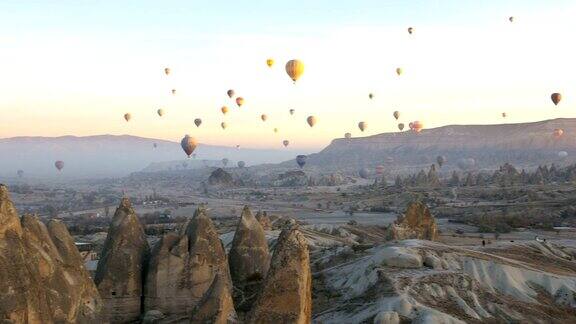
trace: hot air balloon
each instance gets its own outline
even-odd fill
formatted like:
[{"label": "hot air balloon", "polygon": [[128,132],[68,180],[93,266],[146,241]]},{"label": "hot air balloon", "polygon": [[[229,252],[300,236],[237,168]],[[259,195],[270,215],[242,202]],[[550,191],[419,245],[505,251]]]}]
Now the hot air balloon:
[{"label": "hot air balloon", "polygon": [[183,139],[181,141],[181,146],[184,151],[187,155],[189,158],[197,146],[197,142],[195,138],[188,136],[190,135],[185,135]]},{"label": "hot air balloon", "polygon": [[304,71],[304,65],[301,61],[297,60],[291,60],[286,63],[286,64],[285,68],[287,73],[294,83],[300,78]]},{"label": "hot air balloon", "polygon": [[239,168],[244,168],[245,166],[245,162],[243,161],[239,161],[238,160],[237,165]]},{"label": "hot air balloon", "polygon": [[568,155],[569,154],[565,151],[559,151],[558,153],[558,157],[561,158],[566,158]]},{"label": "hot air balloon", "polygon": [[398,129],[401,131],[403,131],[404,127],[405,127],[404,123],[399,123],[398,125]]},{"label": "hot air balloon", "polygon": [[358,128],[363,132],[367,127],[368,126],[366,122],[363,121],[358,123]]},{"label": "hot air balloon", "polygon": [[402,68],[398,68],[400,67],[396,68],[396,73],[399,77],[403,72]]},{"label": "hot air balloon", "polygon": [[511,22],[514,22],[514,18],[515,17],[511,16],[507,19]]},{"label": "hot air balloon", "polygon": [[236,99],[236,103],[238,107],[241,107],[243,105],[244,101],[245,100],[241,97],[237,97]]},{"label": "hot air balloon", "polygon": [[359,176],[364,179],[367,179],[369,175],[369,170],[365,168],[361,168],[358,172]]},{"label": "hot air balloon", "polygon": [[130,113],[126,113],[125,115],[124,113],[124,119],[127,121],[125,122],[129,122],[131,118],[131,114]]},{"label": "hot air balloon", "polygon": [[273,130],[275,134],[276,133],[278,132],[278,128],[274,128]]},{"label": "hot air balloon", "polygon": [[176,94],[176,89],[172,89],[171,92],[171,93],[174,97]]},{"label": "hot air balloon", "polygon": [[221,160],[223,165],[226,167],[229,161],[227,158],[224,158]]},{"label": "hot air balloon", "polygon": [[221,106],[221,112],[224,114],[226,114],[228,111],[229,110],[227,106],[223,106],[222,108]]},{"label": "hot air balloon", "polygon": [[446,160],[447,159],[443,156],[439,155],[436,160],[437,160],[437,165],[438,163],[439,167],[442,167]]},{"label": "hot air balloon", "polygon": [[64,162],[59,160],[60,161],[56,161],[55,164],[54,164],[58,171],[61,171],[62,170],[64,166]]},{"label": "hot air balloon", "polygon": [[384,173],[384,169],[385,169],[383,165],[378,165],[378,167],[377,165],[375,169],[376,173],[376,174],[381,175]]},{"label": "hot air balloon", "polygon": [[226,129],[227,125],[225,122],[222,122],[221,125],[221,127],[223,130]]},{"label": "hot air balloon", "polygon": [[161,118],[164,114],[164,110],[162,109],[158,109],[157,112],[157,113]]},{"label": "hot air balloon", "polygon": [[410,27],[407,29],[409,34],[412,34],[414,30],[414,28],[412,27]]},{"label": "hot air balloon", "polygon": [[167,67],[165,68],[164,69],[164,73],[167,75],[169,75],[171,71],[171,69]]},{"label": "hot air balloon", "polygon": [[393,115],[396,120],[398,120],[400,116],[400,112],[398,111],[394,111]]},{"label": "hot air balloon", "polygon": [[352,134],[348,132],[346,133],[345,133],[344,137],[348,140],[350,140],[352,136]]},{"label": "hot air balloon", "polygon": [[241,145],[236,145],[237,150],[240,146]]},{"label": "hot air balloon", "polygon": [[234,97],[235,91],[233,89],[229,89],[227,92],[227,94],[229,97],[230,98]]},{"label": "hot air balloon", "polygon": [[551,95],[551,99],[554,104],[554,105],[558,105],[558,104],[561,100],[562,99],[562,95],[559,93],[554,93]]},{"label": "hot air balloon", "polygon": [[264,123],[267,119],[268,118],[266,114],[262,114],[261,117],[262,121],[264,121]]},{"label": "hot air balloon", "polygon": [[293,115],[295,111],[294,109],[290,109],[289,111],[290,115]]},{"label": "hot air balloon", "polygon": [[472,170],[475,166],[476,161],[472,158],[463,158],[458,160],[457,164],[459,168],[465,171],[468,170]]},{"label": "hot air balloon", "polygon": [[287,140],[283,140],[283,144],[286,148],[289,144],[289,141]]},{"label": "hot air balloon", "polygon": [[19,178],[23,177],[24,173],[24,171],[22,170],[17,170],[17,173],[18,177],[21,177]]},{"label": "hot air balloon", "polygon": [[411,123],[412,125],[412,130],[416,132],[416,133],[420,133],[424,127],[423,123],[419,121],[415,121]]},{"label": "hot air balloon", "polygon": [[194,124],[198,127],[202,124],[202,120],[200,118],[196,118],[194,121]]},{"label": "hot air balloon", "polygon": [[373,99],[374,96],[373,93],[369,93],[368,97],[369,95],[369,99]]},{"label": "hot air balloon", "polygon": [[503,118],[506,118],[507,117],[507,113],[505,112],[503,112],[502,115]]},{"label": "hot air balloon", "polygon": [[157,148],[158,144],[157,143],[153,143],[153,147],[156,148]]},{"label": "hot air balloon", "polygon": [[314,126],[316,123],[316,117],[314,116],[308,116],[307,119],[307,123],[308,123],[310,127],[314,127]]},{"label": "hot air balloon", "polygon": [[307,157],[306,155],[297,155],[296,160],[296,162],[300,168],[303,168],[306,163]]},{"label": "hot air balloon", "polygon": [[561,138],[564,132],[563,129],[554,129],[553,133],[553,137],[556,139],[557,139]]},{"label": "hot air balloon", "polygon": [[267,59],[266,63],[269,68],[271,68],[273,66],[274,62],[275,61],[271,58],[270,58],[268,59]]},{"label": "hot air balloon", "polygon": [[410,122],[409,125],[408,125],[411,130],[413,129],[413,122]]}]

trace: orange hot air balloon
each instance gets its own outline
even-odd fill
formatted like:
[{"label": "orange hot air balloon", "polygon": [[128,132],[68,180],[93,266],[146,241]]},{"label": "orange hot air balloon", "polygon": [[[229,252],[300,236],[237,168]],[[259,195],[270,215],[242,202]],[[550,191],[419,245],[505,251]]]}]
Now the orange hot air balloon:
[{"label": "orange hot air balloon", "polygon": [[307,123],[308,123],[310,127],[314,127],[314,125],[315,125],[317,121],[315,116],[311,116],[307,117]]},{"label": "orange hot air balloon", "polygon": [[413,34],[414,30],[414,28],[412,27],[410,27],[407,29],[409,34]]},{"label": "orange hot air balloon", "polygon": [[223,106],[222,108],[221,106],[221,112],[224,114],[228,113],[229,110],[227,106]]},{"label": "orange hot air balloon", "polygon": [[420,121],[416,121],[412,122],[412,128],[416,133],[420,133],[424,127],[423,123]]},{"label": "orange hot air balloon", "polygon": [[272,58],[268,58],[270,59],[267,59],[266,63],[269,68],[271,68],[274,64],[274,60]]},{"label": "orange hot air balloon", "polygon": [[59,160],[60,161],[56,161],[54,164],[58,171],[61,171],[62,170],[64,166],[64,162]]},{"label": "orange hot air balloon", "polygon": [[283,140],[283,144],[286,148],[289,144],[289,141],[287,140]]},{"label": "orange hot air balloon", "polygon": [[244,102],[244,98],[240,97],[237,97],[236,99],[236,103],[238,107],[241,107],[242,106]]},{"label": "orange hot air balloon", "polygon": [[294,59],[287,62],[285,67],[286,71],[286,72],[289,76],[294,82],[294,83],[301,77],[304,72],[304,65],[301,61]]},{"label": "orange hot air balloon", "polygon": [[261,119],[264,123],[266,121],[268,117],[267,116],[266,114],[262,114],[261,117]]},{"label": "orange hot air balloon", "polygon": [[187,155],[189,157],[190,157],[192,153],[193,153],[197,146],[197,142],[195,138],[188,136],[190,135],[185,135],[183,139],[181,141],[181,146],[184,151]]},{"label": "orange hot air balloon", "polygon": [[398,120],[400,116],[400,112],[398,111],[394,111],[393,115],[396,120]]},{"label": "orange hot air balloon", "polygon": [[230,98],[234,97],[235,93],[236,92],[232,89],[229,89],[227,92],[227,94],[229,97]]},{"label": "orange hot air balloon", "polygon": [[564,132],[563,129],[554,129],[553,134],[554,138],[557,139],[561,138]]},{"label": "orange hot air balloon", "polygon": [[558,104],[561,100],[562,99],[562,95],[559,93],[554,93],[551,95],[551,99],[554,104],[554,105],[558,105]]},{"label": "orange hot air balloon", "polygon": [[399,123],[398,125],[398,129],[401,131],[403,131],[404,127],[405,127],[404,123]]},{"label": "orange hot air balloon", "polygon": [[362,121],[363,122],[359,122],[358,125],[359,129],[363,132],[367,127],[368,126],[366,122]]},{"label": "orange hot air balloon", "polygon": [[130,113],[126,113],[125,115],[124,113],[124,119],[127,121],[125,122],[129,122],[131,119],[132,118]]}]

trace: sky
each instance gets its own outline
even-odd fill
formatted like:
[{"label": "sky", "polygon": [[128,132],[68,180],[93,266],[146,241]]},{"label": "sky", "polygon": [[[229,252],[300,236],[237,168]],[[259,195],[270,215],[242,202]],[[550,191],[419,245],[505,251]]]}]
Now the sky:
[{"label": "sky", "polygon": [[[451,124],[486,124],[533,121],[562,117],[576,117],[576,45],[573,33],[576,28],[576,2],[556,0],[481,1],[384,1],[189,1],[58,1],[2,0],[0,6],[0,137],[123,134],[179,141],[185,133],[196,137],[200,143],[261,148],[281,148],[283,139],[289,140],[291,149],[320,149],[347,132],[360,136],[396,131],[398,122],[391,115],[396,109],[401,113],[400,123],[421,120],[427,128]],[[306,65],[304,74],[295,85],[285,73],[284,66],[289,59],[299,59]],[[225,94],[229,88],[246,99],[241,109]],[[552,92],[562,92],[563,100],[557,108],[550,102]],[[305,123],[308,115],[317,116],[318,124],[312,129]],[[357,126],[360,121],[368,121],[368,129],[361,133]],[[219,110],[225,104],[231,111],[224,117]],[[267,57],[276,60],[272,69],[266,66]],[[195,117],[204,120],[199,128],[193,124]],[[130,112],[133,120],[125,123],[123,115]],[[160,107],[167,113],[161,118],[155,113]],[[169,66],[172,72],[168,78],[162,71]],[[397,66],[405,71],[400,77],[395,72]],[[259,118],[262,113],[269,115],[265,123]],[[226,131],[220,128],[221,121],[227,124]],[[177,96],[169,95],[172,88],[177,90]],[[408,27],[415,28],[411,36],[407,31]],[[293,117],[287,111],[295,109]]]}]

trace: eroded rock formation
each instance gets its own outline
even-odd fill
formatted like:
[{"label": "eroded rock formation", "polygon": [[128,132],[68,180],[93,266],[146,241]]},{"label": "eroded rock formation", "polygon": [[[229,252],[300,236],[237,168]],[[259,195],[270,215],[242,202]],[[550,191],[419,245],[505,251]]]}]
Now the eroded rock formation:
[{"label": "eroded rock formation", "polygon": [[311,274],[309,254],[307,241],[297,228],[293,226],[282,231],[278,240],[267,277],[264,282],[263,288],[255,303],[248,317],[248,323],[310,323],[312,310],[311,291]]},{"label": "eroded rock formation", "polygon": [[0,184],[0,318],[9,323],[95,323],[99,322],[101,303],[98,292],[84,267],[79,253],[72,238],[63,224],[58,221],[51,221],[47,227],[36,216],[26,215],[19,219],[15,208],[10,200],[7,187]]},{"label": "eroded rock formation", "polygon": [[438,231],[435,219],[431,214],[426,205],[420,202],[413,202],[409,204],[404,215],[400,215],[396,221],[392,224],[390,226],[388,230],[388,239],[393,240],[416,239],[437,240],[438,236]]},{"label": "eroded rock formation", "polygon": [[231,249],[229,253],[229,264],[234,286],[234,300],[239,311],[248,311],[261,287],[263,281],[267,274],[270,263],[270,258],[268,246],[264,231],[260,223],[252,214],[248,206],[244,206],[233,240]]},{"label": "eroded rock formation", "polygon": [[231,293],[230,281],[226,273],[220,273],[215,276],[210,287],[192,313],[191,319],[191,323],[231,324],[238,323],[238,320],[234,305],[233,299]]},{"label": "eroded rock formation", "polygon": [[[145,286],[145,308],[146,312],[154,310],[173,318],[189,318],[193,310],[200,304],[201,300],[214,282],[216,275],[221,274],[224,284],[231,289],[230,277],[226,253],[212,222],[203,209],[198,209],[186,228],[181,234],[171,233],[164,236],[154,249],[151,259]],[[208,312],[204,307],[203,312],[207,314]]]},{"label": "eroded rock formation", "polygon": [[136,215],[128,198],[123,198],[113,217],[97,268],[95,276],[95,281],[104,303],[104,312],[110,322],[129,322],[138,320],[141,313],[141,301],[143,294],[143,282],[145,274],[145,267],[147,263],[150,251],[143,228]]},{"label": "eroded rock formation", "polygon": [[256,214],[256,218],[264,230],[272,230],[272,222],[268,216],[266,211],[258,211]]}]

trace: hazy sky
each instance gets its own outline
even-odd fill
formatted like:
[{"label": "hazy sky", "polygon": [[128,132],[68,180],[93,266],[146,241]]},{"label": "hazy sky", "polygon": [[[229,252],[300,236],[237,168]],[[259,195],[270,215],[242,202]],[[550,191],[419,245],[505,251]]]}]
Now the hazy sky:
[{"label": "hazy sky", "polygon": [[[101,1],[53,1],[1,0],[0,8],[0,137],[27,135],[57,136],[61,135],[126,134],[176,140],[188,132],[204,143],[258,147],[281,147],[282,140],[289,139],[293,148],[319,148],[348,131],[358,136],[397,130],[392,111],[401,110],[401,121],[422,120],[427,127],[458,123],[501,123],[504,110],[508,115],[507,122],[532,121],[560,117],[576,117],[576,44],[574,40],[576,1],[530,0],[506,1],[404,1],[324,1]],[[304,75],[295,87],[284,72],[284,62],[297,57],[307,65]],[[247,100],[240,110],[225,94],[230,87]],[[551,92],[560,92],[565,96],[558,108],[551,105]],[[320,122],[311,130],[305,122],[307,115],[316,115]],[[368,130],[362,134],[357,127],[358,121],[368,121]],[[273,69],[268,69],[265,62],[269,56],[277,60]],[[231,112],[224,117],[219,110],[222,105],[228,105]],[[125,112],[132,112],[133,118],[129,124],[122,119]],[[205,121],[199,129],[193,125],[195,117]],[[161,106],[167,114],[160,119],[155,113]],[[164,66],[174,71],[168,79],[163,73]],[[405,73],[399,78],[395,73],[396,67],[402,67]],[[219,127],[222,120],[229,124],[225,132]],[[269,115],[265,124],[259,117],[263,112]],[[405,29],[414,26],[415,34],[409,35]],[[169,93],[173,87],[179,94],[173,98]],[[293,117],[288,114],[290,108],[297,110]],[[374,100],[367,99],[370,92],[375,94]],[[514,23],[507,21],[512,14]]]}]

